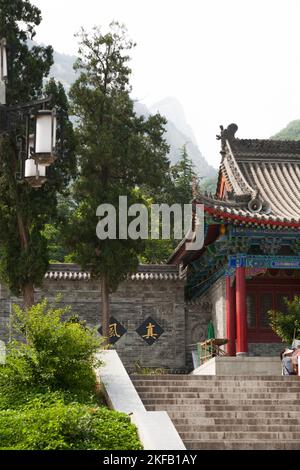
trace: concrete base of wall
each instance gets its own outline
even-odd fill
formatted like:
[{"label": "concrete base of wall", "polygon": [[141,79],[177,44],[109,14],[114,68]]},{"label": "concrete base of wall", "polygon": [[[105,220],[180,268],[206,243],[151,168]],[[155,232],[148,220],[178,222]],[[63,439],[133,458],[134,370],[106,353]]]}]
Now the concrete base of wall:
[{"label": "concrete base of wall", "polygon": [[205,375],[228,376],[281,376],[281,362],[279,358],[275,357],[246,357],[240,356],[238,357],[217,357],[213,358],[194,370],[191,374],[196,375]]}]

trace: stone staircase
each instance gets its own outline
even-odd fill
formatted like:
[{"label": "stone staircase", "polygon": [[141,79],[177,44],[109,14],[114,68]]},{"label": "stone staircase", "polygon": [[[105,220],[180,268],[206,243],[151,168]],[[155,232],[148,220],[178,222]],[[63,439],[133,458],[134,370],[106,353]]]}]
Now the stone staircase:
[{"label": "stone staircase", "polygon": [[201,449],[254,449],[258,450],[277,449],[300,449],[300,377],[294,376],[283,377],[279,376],[270,376],[266,377],[256,376],[249,377],[235,376],[228,377],[180,375],[140,376],[133,375],[131,378],[147,410],[151,411],[166,410],[171,418],[188,450]]}]

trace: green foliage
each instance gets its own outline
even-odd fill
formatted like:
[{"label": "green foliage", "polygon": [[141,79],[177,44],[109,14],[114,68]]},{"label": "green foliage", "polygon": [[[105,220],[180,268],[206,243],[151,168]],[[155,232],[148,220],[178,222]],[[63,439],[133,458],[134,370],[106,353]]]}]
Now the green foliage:
[{"label": "green foliage", "polygon": [[47,241],[48,247],[49,258],[51,263],[65,262],[63,261],[68,254],[66,250],[61,243],[60,232],[58,227],[52,224],[46,224],[43,231],[43,234]]},{"label": "green foliage", "polygon": [[8,347],[7,363],[4,374],[6,383],[37,386],[46,386],[56,389],[56,388],[76,390],[92,390],[95,385],[95,375],[93,369],[94,362],[93,355],[100,346],[100,342],[95,331],[91,330],[83,325],[73,317],[69,320],[62,318],[69,313],[69,308],[58,308],[50,304],[45,300],[24,311],[19,307],[15,306],[12,322],[12,328],[13,334],[25,339],[26,343],[20,340],[12,342]]},{"label": "green foliage", "polygon": [[78,118],[77,134],[80,174],[74,186],[74,200],[77,206],[70,219],[65,238],[72,252],[76,253],[76,259],[84,267],[88,267],[94,276],[106,279],[110,289],[114,290],[127,273],[136,269],[139,255],[144,251],[144,242],[140,240],[99,240],[96,235],[96,227],[98,220],[96,216],[96,208],[103,203],[109,203],[118,208],[120,195],[128,196],[128,206],[134,203],[143,202],[143,198],[136,188],[147,187],[158,192],[164,183],[165,174],[170,166],[166,156],[168,148],[163,137],[165,121],[161,116],[155,115],[146,119],[135,114],[130,96],[130,73],[128,52],[134,44],[126,38],[126,29],[117,23],[112,23],[108,32],[104,33],[96,28],[90,36],[82,30],[79,57],[76,68],[81,74],[70,90],[73,112]]},{"label": "green foliage", "polygon": [[64,243],[64,237],[65,229],[72,214],[76,207],[72,198],[72,184],[65,187],[64,194],[58,194],[57,199],[57,205],[56,216],[52,223],[49,223],[45,225],[42,233],[47,241],[48,250],[50,262],[57,263],[65,262],[66,263],[74,261],[74,256],[67,248]]},{"label": "green foliage", "polygon": [[180,160],[176,164],[171,167],[171,175],[173,183],[173,193],[171,193],[172,203],[183,204],[187,204],[191,202],[193,198],[193,185],[196,180],[197,176],[196,172],[195,167],[192,161],[189,157],[187,151],[185,144],[181,150]]},{"label": "green foliage", "polygon": [[56,106],[59,114],[58,138],[62,137],[64,143],[61,149],[62,158],[47,170],[48,182],[38,190],[32,188],[26,183],[17,183],[16,178],[19,168],[19,150],[17,144],[17,136],[26,135],[24,119],[15,119],[8,132],[0,137],[0,277],[9,287],[14,294],[24,293],[25,286],[40,285],[48,266],[49,257],[46,238],[43,234],[46,224],[57,222],[57,196],[59,192],[65,195],[70,179],[75,176],[75,143],[72,125],[68,118],[68,102],[62,85],[51,79],[43,90],[43,83],[49,72],[52,62],[52,48],[36,46],[29,49],[27,39],[35,35],[35,28],[41,21],[40,11],[27,0],[0,0],[0,37],[6,37],[8,44],[8,72],[7,101],[9,105],[25,103],[40,97],[43,92],[52,96],[51,107]]},{"label": "green foliage", "polygon": [[144,264],[149,264],[147,263],[155,264],[159,264],[167,261],[173,252],[176,245],[176,241],[171,239],[166,240],[162,239],[154,240],[156,239],[149,239],[145,241],[145,247],[143,252],[140,258],[140,262]]},{"label": "green foliage", "polygon": [[8,61],[9,83],[7,91],[7,102],[11,105],[25,102],[39,97],[43,86],[43,80],[48,74],[53,61],[53,50],[51,46],[45,47],[35,46],[29,51],[27,43],[28,38],[32,39],[36,35],[35,28],[41,23],[41,11],[28,0],[0,0],[0,38],[6,38],[9,47],[8,52]]},{"label": "green foliage", "polygon": [[136,362],[135,365],[135,370],[134,374],[141,375],[163,375],[168,373],[168,370],[163,368],[151,367],[147,367],[143,366],[138,362]]},{"label": "green foliage", "polygon": [[[193,185],[197,179],[195,168],[193,162],[189,157],[185,146],[182,147],[180,158],[178,162],[170,167],[169,171],[165,174],[164,186],[160,192],[155,194],[151,190],[147,192],[147,188],[142,188],[151,199],[150,203],[165,203],[171,205],[176,204],[180,204],[183,212],[183,205],[191,202],[193,198]],[[174,224],[171,215],[171,233],[170,239],[149,239],[145,241],[144,251],[140,257],[141,262],[146,263],[157,263],[166,262],[169,258],[180,241],[174,238],[173,229]]]},{"label": "green foliage", "polygon": [[75,402],[66,403],[63,397],[57,393],[50,393],[42,395],[37,395],[20,408],[0,411],[0,449],[23,450],[65,450],[69,449],[78,450],[137,450],[141,448],[137,435],[135,426],[131,425],[129,416],[101,407],[80,404]]},{"label": "green foliage", "polygon": [[284,299],[287,307],[287,312],[269,311],[270,325],[274,332],[281,338],[283,342],[291,344],[294,338],[300,338],[300,297],[295,296],[293,300]]},{"label": "green foliage", "polygon": [[16,306],[12,321],[12,332],[19,337],[9,344],[6,364],[0,366],[0,450],[62,450],[66,449],[97,450],[133,450],[141,448],[135,426],[131,425],[129,416],[105,408],[97,389],[93,368],[95,364],[93,356],[99,345],[99,338],[76,315],[70,316],[69,308],[57,308],[44,301],[25,311]]}]

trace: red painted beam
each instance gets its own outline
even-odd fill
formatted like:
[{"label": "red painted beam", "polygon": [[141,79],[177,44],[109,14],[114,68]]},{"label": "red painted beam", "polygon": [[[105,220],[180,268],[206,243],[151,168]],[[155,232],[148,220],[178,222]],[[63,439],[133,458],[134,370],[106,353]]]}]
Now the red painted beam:
[{"label": "red painted beam", "polygon": [[236,348],[235,342],[236,336],[236,320],[235,297],[235,288],[231,284],[230,277],[226,275],[226,338],[228,339],[227,348],[227,354],[230,356],[235,356]]}]

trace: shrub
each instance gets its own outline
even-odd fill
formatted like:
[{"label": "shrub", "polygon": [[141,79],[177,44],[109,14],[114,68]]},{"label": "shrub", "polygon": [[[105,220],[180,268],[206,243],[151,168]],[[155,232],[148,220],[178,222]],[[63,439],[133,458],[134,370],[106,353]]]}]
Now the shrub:
[{"label": "shrub", "polygon": [[95,365],[94,354],[101,345],[96,333],[75,317],[63,318],[71,311],[67,308],[61,309],[51,305],[46,300],[25,311],[15,306],[12,322],[13,332],[20,337],[8,345],[6,365],[0,365],[0,449],[27,450],[61,450],[66,449],[99,450],[135,450],[141,448],[135,426],[131,424],[130,419],[127,415],[113,411],[99,405],[99,395],[96,391],[96,379],[93,367]]},{"label": "shrub", "polygon": [[43,395],[37,395],[19,409],[0,411],[0,450],[10,449],[17,450],[62,450],[66,449],[99,450],[137,450],[141,448],[135,428],[130,422],[130,418],[124,414],[112,411],[105,408],[79,404],[75,402],[65,403],[64,397],[57,392],[53,392]]},{"label": "shrub", "polygon": [[97,337],[97,333],[73,318],[69,320],[62,318],[70,312],[69,308],[56,308],[45,300],[25,311],[15,305],[12,323],[13,327],[13,332],[22,337],[17,341],[13,341],[8,345],[7,364],[5,368],[6,383],[10,382],[19,383],[25,386],[30,385],[48,386],[55,388],[78,390],[91,390],[95,384],[94,364],[94,354],[100,346],[100,341]]},{"label": "shrub", "polygon": [[270,325],[274,332],[281,338],[283,342],[291,344],[294,338],[300,338],[300,297],[295,296],[293,300],[284,299],[287,307],[287,312],[269,311]]}]

